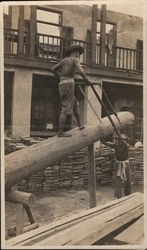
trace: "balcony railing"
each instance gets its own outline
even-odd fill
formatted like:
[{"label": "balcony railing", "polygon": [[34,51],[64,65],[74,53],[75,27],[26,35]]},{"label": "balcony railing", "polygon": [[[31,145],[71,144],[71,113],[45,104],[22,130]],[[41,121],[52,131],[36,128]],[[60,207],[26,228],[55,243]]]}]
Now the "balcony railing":
[{"label": "balcony railing", "polygon": [[74,39],[66,39],[61,37],[49,35],[41,34],[37,33],[36,38],[37,44],[36,42],[37,55],[38,57],[45,58],[49,59],[53,61],[59,60],[65,57],[65,53],[68,47],[73,44],[81,45],[84,49],[84,53],[80,56],[80,60],[82,64],[90,64],[91,46],[92,45],[88,42],[80,40]]},{"label": "balcony railing", "polygon": [[[81,45],[84,49],[84,53],[80,57],[80,63],[87,65],[91,65],[92,54],[91,49],[92,47],[90,42],[80,40],[76,39],[67,39],[62,37],[44,34],[37,33],[36,36],[35,53],[35,57],[45,59],[56,62],[61,59],[65,57],[65,53],[67,49],[70,45],[75,44]],[[117,47],[113,47],[111,52],[106,45],[105,52],[105,61],[104,66],[108,67],[122,70],[135,71],[143,71],[143,52],[138,50],[116,46]],[[18,53],[19,34],[17,29],[4,29],[4,51],[5,55],[9,55],[16,56]],[[24,48],[23,50],[24,56],[29,55],[30,51],[30,36],[29,32],[24,32]],[[100,54],[100,48],[101,50],[100,44],[96,44],[96,65],[101,65]]]},{"label": "balcony railing", "polygon": [[4,53],[7,54],[13,55],[17,55],[18,51],[18,30],[16,29],[4,29]]},{"label": "balcony railing", "polygon": [[118,68],[119,69],[133,71],[142,71],[143,67],[143,52],[138,50],[127,48],[117,46],[112,48],[112,54],[110,54],[110,52],[107,47],[105,57],[105,66]]}]

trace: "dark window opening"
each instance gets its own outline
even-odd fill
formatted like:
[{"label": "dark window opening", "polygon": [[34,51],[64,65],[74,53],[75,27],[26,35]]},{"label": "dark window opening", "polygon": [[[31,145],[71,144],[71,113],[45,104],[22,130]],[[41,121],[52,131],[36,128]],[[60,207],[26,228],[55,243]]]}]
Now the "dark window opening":
[{"label": "dark window opening", "polygon": [[58,10],[51,10],[41,7],[37,7],[36,19],[37,27],[37,42],[36,40],[38,47],[37,45],[38,52],[37,50],[37,55],[40,57],[53,59],[54,60],[58,59],[61,48],[61,42],[62,20],[62,13],[57,11]]},{"label": "dark window opening", "polygon": [[54,135],[54,132],[57,132],[58,128],[58,123],[60,108],[60,100],[58,90],[58,86],[55,78],[49,76],[41,75],[35,75],[35,73],[33,77],[32,94],[32,100],[31,121],[31,135],[35,135],[37,130],[40,134],[45,135]]}]

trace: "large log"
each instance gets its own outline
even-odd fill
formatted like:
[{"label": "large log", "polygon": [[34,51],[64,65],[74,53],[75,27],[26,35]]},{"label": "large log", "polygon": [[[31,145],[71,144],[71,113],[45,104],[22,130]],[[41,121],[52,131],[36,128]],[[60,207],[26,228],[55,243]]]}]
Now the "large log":
[{"label": "large log", "polygon": [[6,242],[7,248],[11,246],[21,247],[22,246],[50,246],[57,245],[55,246],[70,245],[91,245],[109,235],[109,239],[114,237],[113,232],[119,231],[117,234],[121,232],[124,228],[128,227],[128,224],[132,223],[143,215],[144,211],[143,202],[143,194],[139,193],[134,193],[132,194],[96,207],[64,218],[58,221],[53,222],[32,231],[16,237],[11,239]]},{"label": "large log", "polygon": [[[5,157],[5,181],[6,189],[8,189],[19,181],[27,178],[33,174],[39,171],[44,169],[48,166],[55,163],[57,161],[59,161],[70,154],[74,153],[79,150],[87,146],[88,146],[97,141],[103,139],[114,132],[114,129],[107,117],[102,119],[102,123],[94,126],[87,127],[83,130],[80,130],[77,128],[70,131],[70,134],[72,134],[72,137],[64,138],[55,136],[37,144],[21,150],[10,154]],[[122,126],[124,126],[134,121],[134,117],[132,113],[126,112],[119,112],[118,116],[121,122]],[[114,115],[111,115],[112,118],[117,128],[120,128],[120,124]]]}]

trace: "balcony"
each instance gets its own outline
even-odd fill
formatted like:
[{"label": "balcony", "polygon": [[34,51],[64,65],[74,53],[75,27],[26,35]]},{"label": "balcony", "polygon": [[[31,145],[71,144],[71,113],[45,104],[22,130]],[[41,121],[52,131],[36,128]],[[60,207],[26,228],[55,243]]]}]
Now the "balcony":
[{"label": "balcony", "polygon": [[[101,66],[100,57],[101,48],[100,44],[96,44],[96,61],[94,65],[92,65],[92,44],[91,42],[74,39],[67,39],[62,37],[50,35],[45,34],[37,33],[35,39],[35,49],[34,58],[46,60],[50,62],[56,62],[60,60],[65,57],[65,52],[68,47],[73,44],[80,45],[84,47],[84,53],[81,55],[80,60],[81,64],[85,65],[90,66],[98,67],[99,66],[112,69],[124,71],[141,72],[143,71],[143,52],[138,50],[127,48],[116,46],[111,48],[111,50],[105,45],[105,62]],[[14,57],[19,56],[18,50],[19,44],[19,34],[18,30],[14,29],[4,29],[4,55],[7,56]],[[30,32],[24,32],[23,45],[23,57],[26,58],[30,55]]]}]

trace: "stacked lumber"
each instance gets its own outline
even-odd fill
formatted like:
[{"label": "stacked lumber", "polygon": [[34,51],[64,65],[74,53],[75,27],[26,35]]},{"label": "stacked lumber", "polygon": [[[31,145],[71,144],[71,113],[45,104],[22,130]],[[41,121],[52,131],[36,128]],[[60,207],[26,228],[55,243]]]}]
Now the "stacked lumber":
[{"label": "stacked lumber", "polygon": [[60,161],[60,165],[59,180],[59,188],[70,188],[71,186],[72,170],[72,158],[70,154],[69,156],[64,159]]},{"label": "stacked lumber", "polygon": [[129,150],[129,154],[131,159],[130,163],[131,165],[131,169],[133,174],[133,178],[134,184],[138,185],[139,184],[143,184],[144,176],[144,169],[143,171],[144,167],[143,152],[143,147],[137,148],[131,147]]},{"label": "stacked lumber", "polygon": [[6,241],[7,248],[11,247],[30,246],[56,246],[61,246],[88,245],[97,245],[107,243],[104,239],[106,239],[106,235],[109,239],[113,239],[116,235],[121,233],[125,229],[126,229],[137,220],[144,214],[143,201],[143,194],[139,193],[135,193],[125,197],[121,198],[85,211],[68,217],[66,217],[59,221],[54,222],[39,228]]},{"label": "stacked lumber", "polygon": [[88,184],[88,161],[87,148],[85,148],[80,151],[72,155],[72,174],[71,172],[72,180],[72,187],[77,188],[77,187],[80,188]]},{"label": "stacked lumber", "polygon": [[59,175],[60,164],[59,166],[58,162],[56,165],[47,167],[43,172],[43,176],[44,175],[42,180],[43,184],[42,182],[43,191],[46,191],[44,192],[51,190],[57,190],[59,185],[58,181]]},{"label": "stacked lumber", "polygon": [[42,191],[43,187],[42,184],[43,186],[43,171],[40,171],[30,177],[29,179],[28,177],[27,184],[27,191],[30,192],[37,192]]},{"label": "stacked lumber", "polygon": [[106,185],[110,185],[112,181],[113,164],[112,157],[112,149],[102,145],[102,147],[98,149],[97,150],[95,154],[95,158],[96,172],[96,177],[97,185],[105,186]]}]

